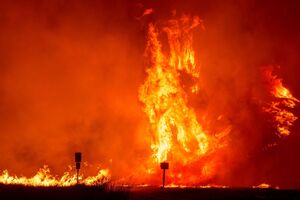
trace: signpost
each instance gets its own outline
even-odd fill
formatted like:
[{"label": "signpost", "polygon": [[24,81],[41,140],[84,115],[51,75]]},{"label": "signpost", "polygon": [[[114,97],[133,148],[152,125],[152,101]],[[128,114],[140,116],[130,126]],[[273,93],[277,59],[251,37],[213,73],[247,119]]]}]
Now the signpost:
[{"label": "signpost", "polygon": [[80,164],[82,160],[82,156],[81,152],[75,152],[75,161],[76,165],[77,177],[77,186],[79,183],[79,174]]},{"label": "signpost", "polygon": [[168,169],[169,169],[169,163],[167,162],[162,162],[161,164],[160,162],[160,167],[163,171],[163,184],[162,188],[164,188],[165,182],[165,170]]}]

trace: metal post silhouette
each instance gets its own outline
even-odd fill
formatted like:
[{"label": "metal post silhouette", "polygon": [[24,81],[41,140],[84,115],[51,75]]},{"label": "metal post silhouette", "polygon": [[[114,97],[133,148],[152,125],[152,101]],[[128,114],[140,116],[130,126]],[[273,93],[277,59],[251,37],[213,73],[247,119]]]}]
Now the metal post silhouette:
[{"label": "metal post silhouette", "polygon": [[163,171],[163,175],[162,179],[163,183],[162,188],[164,188],[165,184],[165,170],[168,169],[169,169],[169,163],[165,162],[161,162],[163,163],[160,163],[160,167]]},{"label": "metal post silhouette", "polygon": [[77,186],[79,183],[79,174],[80,164],[82,159],[81,152],[75,152],[75,160],[76,164],[77,178]]}]

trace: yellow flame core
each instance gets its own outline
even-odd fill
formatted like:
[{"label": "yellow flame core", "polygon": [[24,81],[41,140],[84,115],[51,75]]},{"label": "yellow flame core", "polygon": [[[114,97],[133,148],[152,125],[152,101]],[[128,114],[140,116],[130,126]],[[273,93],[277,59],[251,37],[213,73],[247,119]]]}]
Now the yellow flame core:
[{"label": "yellow flame core", "polygon": [[268,106],[264,108],[265,111],[272,114],[274,120],[276,123],[275,127],[276,125],[277,132],[280,137],[283,136],[288,136],[290,133],[290,128],[293,124],[298,118],[298,117],[294,115],[291,111],[287,110],[293,108],[297,105],[295,104],[300,102],[297,98],[293,97],[293,96],[287,88],[283,86],[282,81],[282,80],[277,77],[278,76],[272,74],[272,70],[265,70],[265,75],[268,81],[270,82],[271,86],[271,93],[274,98],[275,96],[275,101],[271,102]]},{"label": "yellow flame core", "polygon": [[[39,169],[37,173],[32,177],[27,178],[29,177],[22,176],[18,177],[19,176],[13,176],[9,174],[8,170],[3,170],[1,175],[0,173],[0,183],[3,184],[25,185],[28,186],[41,186],[45,187],[52,186],[58,186],[63,187],[75,185],[77,184],[77,178],[76,174],[72,173],[71,174],[72,167],[69,167],[69,171],[64,172],[64,173],[61,177],[55,176],[52,175],[48,166],[45,165],[44,167]],[[81,176],[79,176],[80,184],[89,185],[98,185],[103,184],[109,181],[110,179],[110,173],[108,169],[101,169],[96,176],[91,176],[84,178]]]},{"label": "yellow flame core", "polygon": [[[159,39],[159,34],[157,28],[154,24],[149,24],[148,35],[148,41],[146,51],[151,59],[151,65],[147,70],[148,77],[142,86],[139,91],[139,100],[144,103],[144,110],[148,116],[154,138],[152,148],[154,152],[154,156],[157,162],[162,162],[170,159],[170,154],[175,159],[184,159],[178,157],[177,152],[191,153],[198,157],[208,151],[209,144],[207,135],[204,131],[201,125],[197,120],[194,110],[187,105],[187,95],[180,82],[180,74],[182,71],[195,78],[199,78],[199,70],[195,64],[194,51],[192,47],[192,38],[191,31],[201,23],[198,17],[191,18],[183,17],[178,20],[169,20],[166,26],[162,29],[167,38],[169,52],[162,52],[162,43]],[[193,91],[197,88],[195,85]]]}]

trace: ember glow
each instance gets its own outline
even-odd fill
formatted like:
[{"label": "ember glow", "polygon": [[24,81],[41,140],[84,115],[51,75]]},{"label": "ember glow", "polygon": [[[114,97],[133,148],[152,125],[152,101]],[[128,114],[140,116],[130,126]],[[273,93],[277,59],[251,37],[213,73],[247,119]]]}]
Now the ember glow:
[{"label": "ember glow", "polygon": [[270,185],[266,183],[261,183],[263,184],[259,184],[258,186],[253,186],[253,188],[271,188],[271,186]]}]

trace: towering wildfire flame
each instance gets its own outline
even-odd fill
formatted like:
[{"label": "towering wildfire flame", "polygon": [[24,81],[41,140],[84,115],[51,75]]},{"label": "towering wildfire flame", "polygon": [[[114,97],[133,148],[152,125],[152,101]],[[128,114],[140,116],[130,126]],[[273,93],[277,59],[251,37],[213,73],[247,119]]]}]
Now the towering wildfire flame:
[{"label": "towering wildfire flame", "polygon": [[169,20],[167,26],[162,29],[167,37],[169,48],[169,53],[162,53],[162,44],[159,40],[159,34],[154,24],[149,25],[147,51],[151,58],[151,67],[147,70],[148,76],[147,80],[140,89],[139,94],[139,98],[145,105],[144,109],[148,116],[151,126],[151,130],[154,137],[154,141],[152,147],[155,159],[159,162],[167,161],[168,160],[186,162],[193,157],[190,156],[186,157],[184,153],[198,157],[206,153],[209,147],[209,139],[202,126],[197,120],[195,112],[187,103],[187,95],[182,86],[180,80],[181,72],[185,72],[194,78],[199,78],[199,71],[195,63],[194,52],[192,48],[192,40],[191,31],[202,23],[198,17],[191,18],[183,17],[178,20]]},{"label": "towering wildfire flame", "polygon": [[[197,84],[201,78],[200,69],[196,64],[195,59],[195,53],[192,46],[192,31],[199,26],[203,28],[201,20],[197,17],[187,17],[185,16],[179,19],[173,19],[166,22],[161,28],[161,24],[157,25],[150,23],[148,31],[148,40],[146,52],[150,60],[150,66],[147,70],[147,77],[145,82],[141,87],[139,91],[139,99],[144,105],[144,110],[148,117],[150,124],[150,131],[153,139],[151,147],[153,151],[153,157],[156,163],[169,162],[173,168],[169,170],[169,174],[172,184],[197,184],[206,183],[218,173],[221,168],[223,159],[221,150],[228,147],[231,133],[233,128],[231,124],[226,125],[217,132],[211,130],[198,120],[196,116],[206,113],[197,113],[189,104],[188,99],[190,92],[197,93],[201,92]],[[297,118],[294,114],[284,108],[293,108],[299,100],[293,97],[287,88],[282,85],[282,81],[272,74],[271,71],[266,71],[264,75],[271,86],[270,91],[275,100],[262,109],[266,112],[271,113],[275,121],[277,130],[280,136],[290,134],[289,128]],[[192,79],[195,84],[187,90],[184,85],[182,78],[183,75],[187,75]],[[221,115],[216,119],[205,119],[212,121],[217,121],[225,116]]]},{"label": "towering wildfire flame", "polygon": [[[192,46],[192,33],[195,28],[200,27],[204,29],[201,20],[197,17],[190,17],[184,16],[179,19],[173,19],[166,22],[161,29],[159,25],[150,24],[148,30],[148,40],[146,52],[150,59],[150,66],[147,70],[148,76],[144,84],[140,87],[139,94],[139,99],[144,105],[144,110],[148,117],[150,124],[150,131],[153,139],[151,147],[153,151],[153,161],[157,164],[165,161],[170,162],[171,166],[168,174],[173,184],[194,184],[203,183],[212,177],[216,171],[217,157],[210,157],[216,150],[226,146],[224,138],[231,130],[230,126],[220,128],[221,132],[212,134],[207,131],[197,118],[196,111],[189,105],[188,98],[189,93],[200,93],[198,84],[201,77],[200,70],[195,61],[195,53]],[[190,88],[186,88],[183,82],[182,76],[188,77],[194,83]],[[162,40],[162,36],[166,36],[166,41]]]},{"label": "towering wildfire flame", "polygon": [[295,104],[300,102],[297,98],[293,97],[293,96],[287,88],[283,86],[282,81],[282,79],[280,79],[275,75],[272,74],[272,68],[266,68],[264,71],[264,75],[270,86],[270,92],[274,99],[269,105],[264,108],[264,111],[270,113],[273,117],[277,131],[277,133],[279,137],[286,136],[290,134],[290,128],[297,119],[297,117],[290,111],[288,110],[293,108],[297,105]]}]

